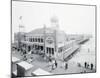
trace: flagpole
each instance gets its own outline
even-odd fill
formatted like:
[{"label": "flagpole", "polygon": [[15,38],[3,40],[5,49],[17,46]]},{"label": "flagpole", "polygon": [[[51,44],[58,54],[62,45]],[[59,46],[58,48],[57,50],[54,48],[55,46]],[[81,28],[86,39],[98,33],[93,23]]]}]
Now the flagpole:
[{"label": "flagpole", "polygon": [[44,43],[44,59],[46,59],[46,42],[45,44],[46,36],[46,25],[44,23],[44,41],[43,39]]},{"label": "flagpole", "polygon": [[46,33],[45,28],[46,30],[46,26],[44,25],[44,54],[46,52],[45,43],[46,38],[46,34],[45,33]]},{"label": "flagpole", "polygon": [[[21,48],[21,40],[20,36],[21,38],[20,29],[21,25],[19,23],[19,31],[18,38],[19,36],[18,40],[19,48]],[[21,15],[19,18],[20,22],[22,18],[22,17]]]}]

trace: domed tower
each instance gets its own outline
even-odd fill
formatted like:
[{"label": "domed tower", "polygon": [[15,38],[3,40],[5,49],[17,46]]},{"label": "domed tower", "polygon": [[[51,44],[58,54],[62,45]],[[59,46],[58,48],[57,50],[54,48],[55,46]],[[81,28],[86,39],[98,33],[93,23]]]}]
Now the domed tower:
[{"label": "domed tower", "polygon": [[59,21],[57,17],[55,16],[54,15],[51,19],[51,25],[54,29],[58,29],[59,27]]}]

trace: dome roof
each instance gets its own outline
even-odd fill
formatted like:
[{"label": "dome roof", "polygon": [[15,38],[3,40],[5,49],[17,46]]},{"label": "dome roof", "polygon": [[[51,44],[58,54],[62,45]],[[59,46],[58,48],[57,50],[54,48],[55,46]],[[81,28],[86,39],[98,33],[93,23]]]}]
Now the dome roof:
[{"label": "dome roof", "polygon": [[55,16],[54,15],[51,19],[51,22],[58,22],[58,18]]}]

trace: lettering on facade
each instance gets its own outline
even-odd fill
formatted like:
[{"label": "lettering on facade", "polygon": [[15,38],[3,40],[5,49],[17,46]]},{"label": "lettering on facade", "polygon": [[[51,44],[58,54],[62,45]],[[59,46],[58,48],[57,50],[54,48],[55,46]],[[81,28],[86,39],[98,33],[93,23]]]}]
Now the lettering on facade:
[{"label": "lettering on facade", "polygon": [[46,43],[51,44],[55,43],[54,42],[53,38],[51,37],[47,37],[46,39]]}]

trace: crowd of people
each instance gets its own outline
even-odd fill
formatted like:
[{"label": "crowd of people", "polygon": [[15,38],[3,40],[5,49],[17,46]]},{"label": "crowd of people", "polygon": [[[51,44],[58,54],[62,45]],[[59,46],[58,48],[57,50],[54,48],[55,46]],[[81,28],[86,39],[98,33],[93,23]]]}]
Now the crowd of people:
[{"label": "crowd of people", "polygon": [[84,66],[85,68],[89,68],[89,66],[92,71],[94,66],[93,63],[89,64],[86,62],[85,61]]},{"label": "crowd of people", "polygon": [[[50,71],[52,71],[56,69],[57,67],[58,69],[58,63],[56,59],[53,59],[49,58],[49,62],[47,63],[49,63]],[[78,68],[79,67],[83,67],[87,69],[93,70],[94,66],[94,64],[92,63],[84,62],[84,65],[82,66],[81,63],[76,63],[78,64]],[[21,51],[23,50],[20,51],[20,50],[17,51],[21,53],[21,56],[23,56],[23,60],[26,61],[28,60],[27,56],[27,52],[25,50]],[[62,61],[62,66],[66,71],[68,68],[68,63],[64,61],[63,63]],[[31,59],[30,64],[32,62],[34,58],[32,57],[29,58]],[[61,64],[60,63],[60,65],[61,65]]]},{"label": "crowd of people", "polygon": [[[84,62],[83,68],[84,66],[84,68],[93,70],[94,66],[93,63],[88,64],[90,63],[86,62]],[[79,62],[78,65],[78,67],[81,67],[82,66]]]}]

